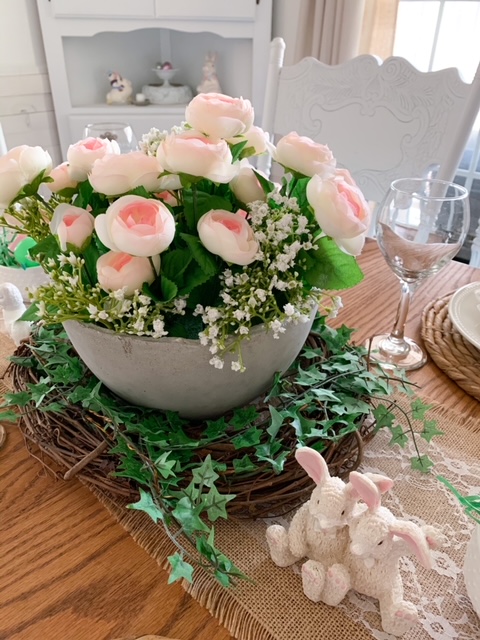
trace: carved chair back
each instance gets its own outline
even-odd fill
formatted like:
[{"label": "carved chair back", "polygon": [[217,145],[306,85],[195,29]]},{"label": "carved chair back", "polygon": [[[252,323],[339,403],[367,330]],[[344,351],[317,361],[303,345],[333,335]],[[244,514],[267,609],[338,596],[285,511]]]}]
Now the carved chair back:
[{"label": "carved chair back", "polygon": [[[285,43],[280,37],[271,42],[270,62],[267,80],[262,128],[275,138],[294,130],[330,147],[340,166],[347,167],[369,201],[380,202],[393,179],[404,177],[413,177],[433,174],[448,181],[453,179],[480,106],[480,65],[472,84],[465,83],[455,68],[425,73],[419,71],[403,58],[390,57],[383,62],[374,56],[363,55],[339,65],[331,66],[309,57],[292,66],[283,66]],[[257,167],[269,174],[270,158],[263,157]]]}]

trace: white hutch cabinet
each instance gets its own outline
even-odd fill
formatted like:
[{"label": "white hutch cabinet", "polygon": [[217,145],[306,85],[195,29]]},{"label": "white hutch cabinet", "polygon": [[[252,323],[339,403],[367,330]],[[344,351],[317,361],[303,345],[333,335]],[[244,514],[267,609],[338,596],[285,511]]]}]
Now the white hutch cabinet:
[{"label": "white hutch cabinet", "polygon": [[153,70],[157,63],[168,61],[179,70],[173,82],[188,85],[194,90],[202,79],[202,66],[207,52],[217,52],[217,73],[223,93],[251,99],[256,109],[256,122],[260,123],[271,36],[272,0],[37,0],[62,154],[65,156],[68,145],[82,138],[85,124],[99,122],[129,122],[138,139],[153,126],[163,130],[182,121],[186,105],[107,105],[105,97],[110,89],[108,72],[117,71],[132,82],[134,94],[142,91],[142,85],[160,82]]}]

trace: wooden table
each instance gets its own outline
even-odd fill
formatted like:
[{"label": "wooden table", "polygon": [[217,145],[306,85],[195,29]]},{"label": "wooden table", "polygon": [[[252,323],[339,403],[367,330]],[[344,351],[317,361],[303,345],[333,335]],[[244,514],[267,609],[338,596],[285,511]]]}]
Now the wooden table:
[{"label": "wooden table", "polygon": [[[109,515],[88,490],[77,482],[55,481],[43,471],[41,465],[27,454],[18,430],[13,428],[9,430],[7,445],[0,453],[0,640],[107,640],[150,633],[186,640],[227,640],[231,635],[177,584],[167,586],[167,575],[156,564]],[[391,328],[399,296],[399,283],[385,263],[374,242],[370,242],[359,260],[365,274],[365,282],[342,295],[345,306],[334,323],[358,328],[354,339],[359,343],[369,336]],[[413,302],[407,327],[408,336],[419,338],[421,312],[427,302],[474,280],[480,280],[480,271],[459,263],[453,262],[419,289]],[[422,386],[422,392],[450,408],[472,415],[479,415],[479,403],[465,394],[430,361],[425,367],[410,376]]]}]

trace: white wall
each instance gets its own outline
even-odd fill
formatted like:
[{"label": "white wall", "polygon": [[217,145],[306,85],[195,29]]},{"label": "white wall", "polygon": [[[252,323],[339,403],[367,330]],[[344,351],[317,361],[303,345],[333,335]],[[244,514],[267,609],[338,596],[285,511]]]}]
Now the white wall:
[{"label": "white wall", "polygon": [[0,120],[8,149],[23,144],[42,146],[50,152],[55,163],[60,162],[60,150],[40,28],[35,0],[0,0]]}]

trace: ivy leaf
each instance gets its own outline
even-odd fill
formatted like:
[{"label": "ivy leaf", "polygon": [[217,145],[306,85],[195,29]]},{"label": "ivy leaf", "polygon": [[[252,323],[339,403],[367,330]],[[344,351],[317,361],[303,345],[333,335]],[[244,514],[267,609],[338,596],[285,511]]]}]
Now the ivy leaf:
[{"label": "ivy leaf", "polygon": [[437,435],[443,435],[444,433],[437,428],[437,420],[425,420],[423,424],[425,426],[419,436],[429,443],[430,443],[433,437]]},{"label": "ivy leaf", "polygon": [[252,423],[258,416],[258,411],[254,405],[250,405],[244,408],[238,408],[234,410],[234,414],[231,423],[236,429],[240,429],[246,427]]},{"label": "ivy leaf", "polygon": [[392,435],[392,437],[389,444],[392,445],[397,444],[404,449],[408,441],[408,437],[401,426],[398,425],[390,427],[390,431]]},{"label": "ivy leaf", "polygon": [[163,478],[167,479],[167,478],[175,475],[173,469],[176,464],[176,460],[168,460],[168,458],[171,453],[170,451],[166,451],[161,454],[154,462],[156,468],[162,476]]},{"label": "ivy leaf", "polygon": [[233,458],[233,466],[236,474],[247,473],[253,471],[257,468],[255,464],[252,461],[250,457],[246,454],[241,458]]},{"label": "ivy leaf", "polygon": [[184,579],[191,583],[193,582],[193,566],[183,560],[182,556],[178,552],[173,555],[168,557],[168,560],[172,568],[168,580],[168,584],[171,584],[177,580]]},{"label": "ivy leaf", "polygon": [[427,404],[423,402],[420,398],[416,398],[411,404],[412,415],[414,419],[423,420],[427,411],[433,407],[433,404]]},{"label": "ivy leaf", "polygon": [[235,448],[236,449],[247,448],[259,444],[261,439],[262,432],[263,431],[257,428],[253,427],[233,438],[231,441]]},{"label": "ivy leaf", "polygon": [[227,514],[226,507],[227,503],[235,498],[235,495],[228,495],[220,494],[215,486],[212,486],[209,492],[202,496],[209,520],[213,522],[220,518],[227,519],[228,515]]},{"label": "ivy leaf", "polygon": [[[18,420],[20,416],[19,414],[13,411],[0,411],[0,423],[3,422],[7,422],[16,423]],[[1,406],[0,409],[2,408]]]},{"label": "ivy leaf", "polygon": [[140,495],[140,500],[135,503],[132,503],[126,506],[130,509],[142,511],[148,514],[155,523],[157,523],[164,520],[164,514],[159,508],[154,501],[152,496],[150,492],[145,491],[141,488],[139,489]]},{"label": "ivy leaf", "polygon": [[209,529],[199,516],[199,508],[194,506],[191,500],[188,496],[183,496],[177,503],[172,513],[173,516],[182,527],[189,536],[196,531],[209,531]]},{"label": "ivy leaf", "polygon": [[423,456],[419,456],[411,458],[411,465],[412,469],[417,470],[423,473],[429,473],[430,468],[433,467],[433,463],[430,458],[426,455],[421,455]]},{"label": "ivy leaf", "polygon": [[30,393],[26,391],[20,391],[22,392],[10,393],[4,393],[4,399],[7,406],[12,406],[25,407],[31,402],[32,398]]},{"label": "ivy leaf", "polygon": [[270,438],[275,438],[284,421],[283,415],[274,407],[271,405],[269,405],[269,409],[271,417],[271,424],[267,429],[267,433],[272,437]]},{"label": "ivy leaf", "polygon": [[375,432],[384,427],[392,428],[395,416],[385,405],[381,404],[374,408],[372,412],[376,421]]},{"label": "ivy leaf", "polygon": [[221,436],[225,434],[227,430],[227,424],[223,416],[215,421],[211,420],[207,420],[207,427],[204,432],[204,436],[210,440],[214,440]]},{"label": "ivy leaf", "polygon": [[197,468],[193,469],[192,476],[193,474],[193,479],[197,484],[209,487],[213,487],[214,483],[220,477],[214,470],[212,464],[211,455],[209,454],[205,459],[201,466]]}]

